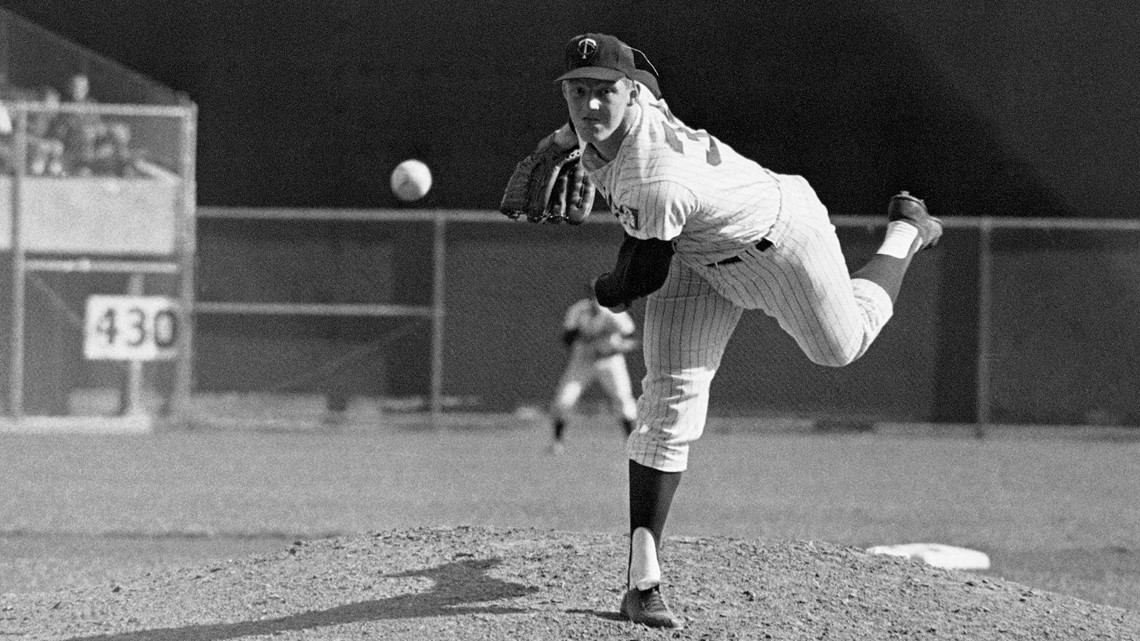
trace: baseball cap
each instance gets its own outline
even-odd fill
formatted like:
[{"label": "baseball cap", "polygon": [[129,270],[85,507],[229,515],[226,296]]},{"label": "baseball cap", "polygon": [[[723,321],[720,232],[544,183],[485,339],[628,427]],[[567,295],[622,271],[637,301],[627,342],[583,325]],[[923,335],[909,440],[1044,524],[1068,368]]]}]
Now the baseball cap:
[{"label": "baseball cap", "polygon": [[635,72],[633,79],[640,82],[648,87],[653,96],[658,99],[661,99],[662,93],[657,79],[652,73],[640,69]]},{"label": "baseball cap", "polygon": [[633,49],[613,36],[595,33],[588,33],[571,38],[565,50],[565,71],[555,82],[580,78],[588,78],[615,81],[624,77],[633,79],[637,71],[633,55]]}]

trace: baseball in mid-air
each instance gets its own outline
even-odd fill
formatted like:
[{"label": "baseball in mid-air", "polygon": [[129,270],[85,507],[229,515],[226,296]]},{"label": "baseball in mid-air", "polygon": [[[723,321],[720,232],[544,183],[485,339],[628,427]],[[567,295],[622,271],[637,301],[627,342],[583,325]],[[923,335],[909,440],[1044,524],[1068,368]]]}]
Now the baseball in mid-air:
[{"label": "baseball in mid-air", "polygon": [[391,188],[394,194],[401,200],[410,202],[424,197],[432,186],[432,177],[431,172],[427,165],[420,160],[409,159],[400,163],[393,171],[391,177]]}]

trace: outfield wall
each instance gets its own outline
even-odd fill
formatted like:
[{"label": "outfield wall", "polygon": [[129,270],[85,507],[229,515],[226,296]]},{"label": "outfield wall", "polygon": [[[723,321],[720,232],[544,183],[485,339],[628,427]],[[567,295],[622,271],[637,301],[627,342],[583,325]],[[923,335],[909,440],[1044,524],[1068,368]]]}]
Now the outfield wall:
[{"label": "outfield wall", "polygon": [[[1131,389],[1140,360],[1140,299],[1133,284],[1140,278],[1140,232],[1128,223],[1056,221],[1010,221],[951,219],[943,243],[915,259],[893,319],[866,357],[844,369],[812,365],[773,321],[757,311],[744,315],[714,385],[710,411],[714,414],[862,418],[881,421],[987,422],[1038,424],[1134,424],[1140,421],[1140,398]],[[584,282],[611,266],[622,231],[604,215],[579,228],[510,222],[491,211],[456,214],[443,229],[441,383],[445,409],[508,411],[529,407],[544,408],[564,361],[559,326],[565,308],[581,295]],[[424,212],[422,221],[384,222],[385,212],[313,212],[293,212],[289,220],[243,219],[209,207],[199,219],[199,302],[220,300],[371,304],[413,309],[433,305],[434,216],[448,218],[449,212]],[[198,313],[195,364],[197,392],[266,391],[422,398],[432,390],[432,323],[430,317],[389,315],[374,317]],[[850,266],[857,267],[876,249],[882,231],[878,219],[836,219]],[[636,384],[645,370],[636,355],[630,365]],[[643,302],[632,311],[640,326]]]},{"label": "outfield wall", "polygon": [[[538,225],[508,221],[493,211],[237,210],[206,208],[199,211],[192,393],[200,397],[268,394],[325,398],[330,409],[361,401],[396,410],[427,410],[435,397],[442,411],[506,412],[544,410],[565,358],[559,327],[566,307],[582,295],[585,282],[611,267],[622,232],[604,213],[581,227]],[[743,316],[713,386],[712,415],[906,422],[1140,425],[1140,396],[1132,391],[1140,361],[1140,298],[1133,283],[1140,281],[1140,226],[1125,222],[951,219],[942,244],[915,259],[893,319],[865,358],[841,370],[812,365],[773,321],[757,311]],[[125,288],[124,275],[92,275],[77,279],[56,274],[47,282],[57,299],[36,288],[29,293],[28,413],[63,414],[91,394],[120,384],[118,369],[82,361],[81,336],[60,306],[79,311],[89,292]],[[835,218],[850,267],[859,267],[875,249],[882,232],[879,219]],[[147,366],[147,384],[168,394],[172,373],[157,364]],[[636,389],[644,372],[639,352],[629,361]],[[596,390],[586,397],[585,412],[601,399]],[[644,302],[631,310],[640,328]]]}]

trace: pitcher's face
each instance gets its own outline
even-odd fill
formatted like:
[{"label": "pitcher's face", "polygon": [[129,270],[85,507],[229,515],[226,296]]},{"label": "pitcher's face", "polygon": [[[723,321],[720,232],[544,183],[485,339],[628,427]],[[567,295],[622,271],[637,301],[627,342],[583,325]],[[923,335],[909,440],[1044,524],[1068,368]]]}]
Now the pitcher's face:
[{"label": "pitcher's face", "polygon": [[620,139],[628,130],[633,118],[637,92],[636,83],[627,79],[612,81],[593,79],[574,79],[563,82],[563,92],[575,130],[584,141],[600,148],[608,142],[620,143]]}]

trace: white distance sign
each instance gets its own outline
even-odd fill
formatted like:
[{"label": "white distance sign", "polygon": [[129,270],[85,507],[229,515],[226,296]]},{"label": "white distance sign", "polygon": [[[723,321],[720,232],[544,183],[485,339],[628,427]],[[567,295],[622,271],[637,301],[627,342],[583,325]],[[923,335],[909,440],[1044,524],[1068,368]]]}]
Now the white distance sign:
[{"label": "white distance sign", "polygon": [[92,360],[117,360],[140,361],[171,359],[177,355],[180,338],[180,314],[177,301],[168,297],[156,296],[93,295],[86,300],[84,343],[85,358]]}]

